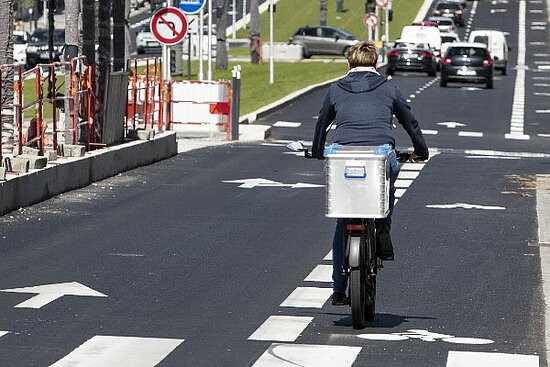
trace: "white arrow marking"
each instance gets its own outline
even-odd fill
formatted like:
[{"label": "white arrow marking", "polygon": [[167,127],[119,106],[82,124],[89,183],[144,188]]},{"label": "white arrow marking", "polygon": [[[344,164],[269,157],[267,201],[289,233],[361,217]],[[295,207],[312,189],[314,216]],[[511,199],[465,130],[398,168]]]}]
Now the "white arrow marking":
[{"label": "white arrow marking", "polygon": [[449,121],[450,122],[446,122],[436,123],[439,125],[445,126],[449,128],[453,129],[457,127],[463,127],[467,125],[462,123]]},{"label": "white arrow marking", "polygon": [[81,284],[77,282],[68,282],[66,283],[62,283],[10,289],[0,290],[1,292],[22,293],[35,293],[38,295],[26,301],[15,306],[15,308],[40,308],[66,295],[101,297],[107,297],[107,295],[103,294]]},{"label": "white arrow marking", "polygon": [[461,203],[458,203],[454,204],[432,205],[426,205],[427,208],[448,209],[455,209],[457,208],[470,209],[495,210],[503,210],[507,209],[505,207],[497,206],[487,206],[471,204]]},{"label": "white arrow marking", "polygon": [[221,181],[227,183],[233,183],[242,184],[237,187],[242,188],[269,187],[280,187],[303,188],[311,188],[324,187],[324,185],[311,184],[307,183],[303,183],[299,182],[295,184],[284,184],[280,182],[259,178],[255,178],[251,179],[233,180]]},{"label": "white arrow marking", "polygon": [[9,331],[0,331],[0,337],[1,337],[9,333]]}]

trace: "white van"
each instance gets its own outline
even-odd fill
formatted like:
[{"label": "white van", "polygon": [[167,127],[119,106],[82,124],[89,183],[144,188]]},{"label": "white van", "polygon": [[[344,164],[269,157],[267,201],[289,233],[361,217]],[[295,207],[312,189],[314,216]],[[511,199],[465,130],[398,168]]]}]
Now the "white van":
[{"label": "white van", "polygon": [[494,63],[494,68],[501,71],[502,75],[506,75],[506,72],[508,60],[508,55],[509,49],[505,35],[502,31],[494,30],[473,30],[470,34],[468,41],[482,43],[486,44]]},{"label": "white van", "polygon": [[430,48],[434,49],[438,60],[440,57],[442,40],[441,39],[441,33],[438,27],[430,26],[412,26],[407,26],[403,27],[400,39],[412,42],[419,43],[425,43],[429,44]]}]

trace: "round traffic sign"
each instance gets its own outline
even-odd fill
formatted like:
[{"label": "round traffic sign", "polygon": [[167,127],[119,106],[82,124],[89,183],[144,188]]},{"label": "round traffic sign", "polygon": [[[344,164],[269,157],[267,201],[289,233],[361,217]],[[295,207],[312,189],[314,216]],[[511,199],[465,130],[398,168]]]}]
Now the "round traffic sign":
[{"label": "round traffic sign", "polygon": [[364,18],[364,25],[368,28],[372,29],[378,26],[380,22],[380,18],[375,14],[373,13],[369,13],[371,14],[367,14]]},{"label": "round traffic sign", "polygon": [[376,5],[381,8],[386,8],[388,5],[389,1],[387,0],[376,0]]},{"label": "round traffic sign", "polygon": [[206,0],[179,0],[179,7],[184,13],[189,14],[197,14],[204,6],[206,2]]},{"label": "round traffic sign", "polygon": [[167,45],[173,45],[182,41],[186,34],[188,29],[188,23],[185,14],[180,9],[173,7],[167,7],[157,10],[151,19],[150,26],[151,31],[157,40],[161,43]]}]

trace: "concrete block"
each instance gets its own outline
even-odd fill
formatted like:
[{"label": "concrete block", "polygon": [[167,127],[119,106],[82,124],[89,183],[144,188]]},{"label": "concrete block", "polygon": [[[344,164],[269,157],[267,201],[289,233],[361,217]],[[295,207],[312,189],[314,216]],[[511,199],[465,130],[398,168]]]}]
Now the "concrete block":
[{"label": "concrete block", "polygon": [[155,130],[151,129],[138,129],[134,130],[129,130],[127,134],[127,137],[131,139],[144,140],[153,140],[155,136]]},{"label": "concrete block", "polygon": [[26,173],[29,171],[30,165],[30,156],[25,156],[22,155],[14,157],[11,161],[13,171],[19,173]]},{"label": "concrete block", "polygon": [[39,150],[35,148],[24,146],[22,149],[22,154],[25,155],[31,155],[38,156],[39,154]]},{"label": "concrete block", "polygon": [[4,167],[0,167],[0,181],[5,181],[6,179],[6,168]]},{"label": "concrete block", "polygon": [[63,149],[63,156],[68,157],[83,157],[85,154],[85,146],[79,145],[72,145],[64,144]]},{"label": "concrete block", "polygon": [[29,169],[42,169],[46,167],[48,161],[46,156],[38,156],[30,155],[29,158]]},{"label": "concrete block", "polygon": [[48,162],[57,161],[58,154],[57,151],[53,150],[46,150],[44,153],[46,158]]}]

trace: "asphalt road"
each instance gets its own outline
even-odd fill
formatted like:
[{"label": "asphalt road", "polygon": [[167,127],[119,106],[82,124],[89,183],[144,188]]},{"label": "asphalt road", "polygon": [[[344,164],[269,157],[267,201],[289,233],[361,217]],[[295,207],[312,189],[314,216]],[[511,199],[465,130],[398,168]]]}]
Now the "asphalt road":
[{"label": "asphalt road", "polygon": [[[325,90],[312,93],[259,122],[274,125],[272,140],[255,144],[231,144],[192,151],[153,165],[134,170],[4,216],[0,218],[0,359],[2,366],[250,366],[343,366],[426,367],[546,366],[545,311],[537,233],[536,196],[532,186],[535,174],[549,173],[548,100],[544,86],[550,79],[547,30],[532,28],[545,14],[530,10],[546,10],[543,2],[526,1],[526,62],[524,106],[524,133],[530,140],[507,139],[514,104],[518,42],[518,2],[468,2],[477,7],[471,27],[501,28],[510,32],[511,60],[508,75],[497,77],[493,91],[476,85],[450,84],[450,88],[439,88],[438,79],[412,73],[397,73],[395,79],[420,120],[433,156],[425,165],[403,166],[392,232],[397,258],[378,273],[377,317],[362,330],[352,330],[349,308],[329,305],[330,285],[326,273],[334,221],[324,218],[324,174],[322,161],[307,160],[285,151],[286,140],[311,140],[315,121]],[[395,131],[398,148],[407,149],[412,144],[399,126]],[[22,288],[58,284],[57,288]]]}]

